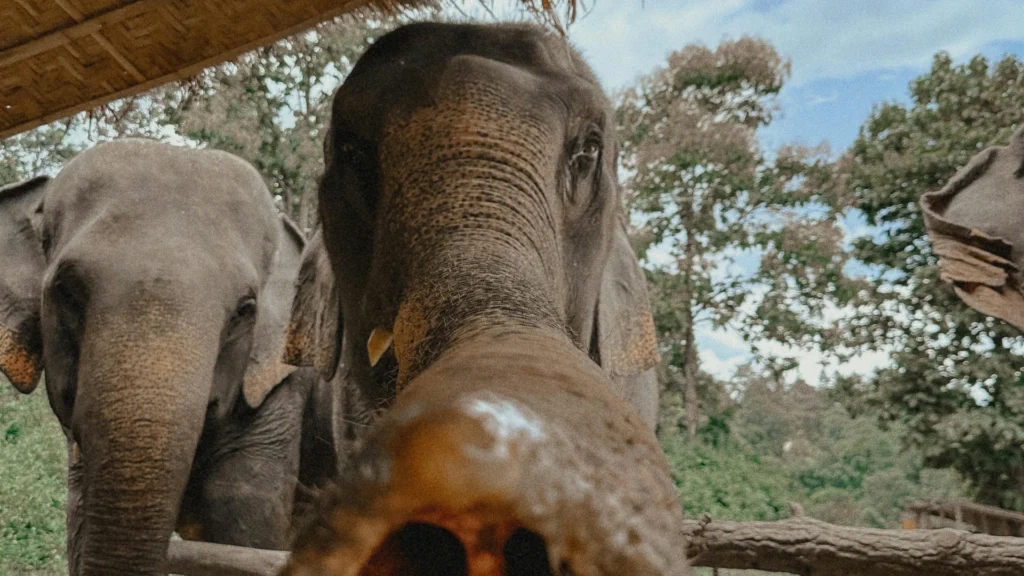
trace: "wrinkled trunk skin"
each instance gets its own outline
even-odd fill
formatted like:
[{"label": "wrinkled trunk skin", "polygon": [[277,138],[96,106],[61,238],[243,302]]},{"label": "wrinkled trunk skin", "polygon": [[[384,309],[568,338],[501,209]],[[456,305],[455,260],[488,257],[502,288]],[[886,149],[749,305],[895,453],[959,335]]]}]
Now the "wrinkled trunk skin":
[{"label": "wrinkled trunk skin", "polygon": [[500,96],[488,93],[456,102],[444,100],[388,131],[381,148],[383,202],[380,208],[389,218],[377,229],[372,286],[404,286],[406,290],[398,310],[391,294],[369,292],[367,310],[384,310],[384,318],[394,318],[395,350],[399,360],[399,388],[458,340],[472,332],[469,321],[484,325],[527,326],[566,330],[564,261],[560,247],[560,212],[551,177],[557,171],[543,143],[556,139],[545,124],[511,113],[510,118],[495,118],[493,111],[510,109]]},{"label": "wrinkled trunk skin", "polygon": [[[72,503],[68,511],[70,573],[75,576],[123,574],[146,575],[160,574],[206,412],[218,343],[202,336],[186,319],[158,306],[151,306],[135,314],[91,314],[97,318],[82,340],[72,432],[81,456],[68,461]],[[76,447],[71,445],[68,456],[75,455]]]}]

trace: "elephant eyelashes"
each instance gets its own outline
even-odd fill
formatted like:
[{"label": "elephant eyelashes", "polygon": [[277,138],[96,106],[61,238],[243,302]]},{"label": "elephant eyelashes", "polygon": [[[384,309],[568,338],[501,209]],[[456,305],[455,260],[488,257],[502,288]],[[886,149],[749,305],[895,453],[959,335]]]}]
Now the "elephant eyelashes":
[{"label": "elephant eyelashes", "polygon": [[600,160],[602,145],[599,135],[593,134],[580,141],[572,147],[569,162],[570,173],[568,194],[570,201],[575,202],[581,197],[578,190],[581,186],[586,185],[595,172]]},{"label": "elephant eyelashes", "polygon": [[229,325],[229,340],[236,338],[242,333],[242,329],[251,326],[255,319],[257,307],[255,296],[246,296],[239,301]]},{"label": "elephant eyelashes", "polygon": [[240,300],[236,308],[235,315],[236,318],[241,320],[255,316],[256,310],[256,301],[254,296],[248,296]]},{"label": "elephant eyelashes", "polygon": [[49,257],[52,244],[52,239],[51,235],[48,231],[44,230],[40,233],[41,237],[40,241],[44,256]]}]

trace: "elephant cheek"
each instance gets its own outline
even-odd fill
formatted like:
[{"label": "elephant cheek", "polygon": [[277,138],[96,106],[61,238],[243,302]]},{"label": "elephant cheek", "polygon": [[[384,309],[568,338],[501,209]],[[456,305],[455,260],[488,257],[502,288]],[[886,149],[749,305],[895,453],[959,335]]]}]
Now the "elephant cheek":
[{"label": "elephant cheek", "polygon": [[0,326],[0,369],[19,392],[26,394],[34,390],[39,380],[42,369],[40,358],[34,354],[25,346],[21,342],[18,334]]}]

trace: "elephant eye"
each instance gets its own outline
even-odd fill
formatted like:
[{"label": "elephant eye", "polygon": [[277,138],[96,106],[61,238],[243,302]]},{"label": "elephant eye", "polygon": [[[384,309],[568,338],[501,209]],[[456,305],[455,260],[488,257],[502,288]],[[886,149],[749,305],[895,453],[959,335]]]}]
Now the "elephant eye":
[{"label": "elephant eye", "polygon": [[596,136],[592,136],[583,141],[583,142],[571,157],[571,162],[574,175],[578,180],[588,177],[596,165],[599,159],[601,151],[601,142]]},{"label": "elephant eye", "polygon": [[599,164],[602,151],[602,141],[599,133],[593,131],[586,137],[576,141],[570,149],[569,160],[569,169],[567,173],[567,194],[570,202],[575,203],[580,199],[584,200],[590,196],[584,189],[593,183],[592,177],[596,172]]},{"label": "elephant eye", "polygon": [[41,245],[44,255],[48,257],[50,253],[52,245],[52,239],[51,234],[46,230],[41,231]]},{"label": "elephant eye", "polygon": [[240,300],[236,308],[235,316],[240,319],[251,317],[255,315],[256,311],[256,299],[252,296],[246,296]]}]

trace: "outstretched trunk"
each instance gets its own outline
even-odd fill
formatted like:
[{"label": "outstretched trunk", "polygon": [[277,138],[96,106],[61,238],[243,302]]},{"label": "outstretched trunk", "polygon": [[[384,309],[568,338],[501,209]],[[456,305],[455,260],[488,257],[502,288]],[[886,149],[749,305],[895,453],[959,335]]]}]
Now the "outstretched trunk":
[{"label": "outstretched trunk", "polygon": [[679,576],[690,574],[677,535],[683,514],[660,447],[650,428],[614,390],[605,372],[563,335],[541,327],[499,326],[484,328],[451,348],[407,386],[388,412],[376,424],[319,517],[296,542],[287,575],[333,573],[399,576],[411,574],[462,574],[470,576],[501,574],[613,574]]},{"label": "outstretched trunk", "polygon": [[73,415],[73,434],[80,450],[80,461],[72,445],[69,479],[76,506],[69,509],[68,528],[70,573],[74,575],[105,574],[162,575],[168,540],[174,528],[179,507],[206,412],[217,351],[216,341],[208,342],[184,321],[152,309],[135,315],[94,314],[96,327],[87,331],[82,340],[78,386]]}]

